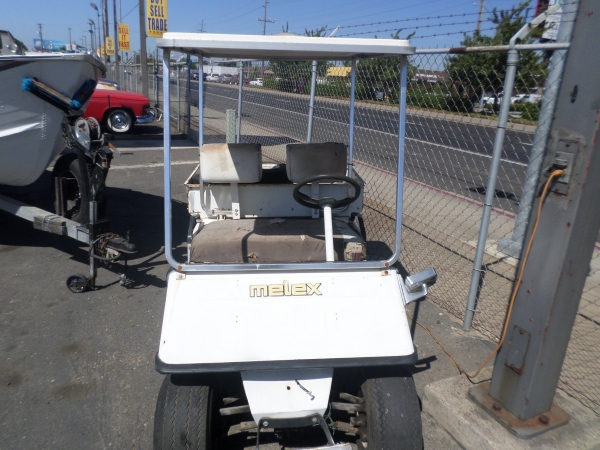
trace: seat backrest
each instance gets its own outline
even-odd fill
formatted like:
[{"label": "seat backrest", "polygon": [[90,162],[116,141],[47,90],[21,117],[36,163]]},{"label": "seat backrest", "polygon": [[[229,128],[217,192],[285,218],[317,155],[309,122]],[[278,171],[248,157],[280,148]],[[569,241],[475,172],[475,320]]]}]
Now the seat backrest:
[{"label": "seat backrest", "polygon": [[260,144],[244,144],[220,143],[218,144],[204,144],[200,150],[200,174],[203,182],[210,183],[255,183],[260,181],[262,174],[262,165],[261,148]]},{"label": "seat backrest", "polygon": [[286,145],[286,168],[288,179],[294,183],[300,182],[308,178],[320,175],[346,175],[347,169],[347,153],[345,144],[332,142],[330,143],[290,144]]}]

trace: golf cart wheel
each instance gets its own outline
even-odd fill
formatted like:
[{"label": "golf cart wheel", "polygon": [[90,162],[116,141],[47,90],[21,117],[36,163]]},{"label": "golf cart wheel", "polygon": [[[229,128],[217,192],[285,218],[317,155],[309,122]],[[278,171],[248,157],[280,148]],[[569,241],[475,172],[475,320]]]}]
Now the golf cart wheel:
[{"label": "golf cart wheel", "polygon": [[89,288],[89,284],[90,286],[89,280],[87,276],[82,274],[75,274],[68,277],[66,281],[66,284],[69,290],[74,293],[81,293],[86,292]]},{"label": "golf cart wheel", "polygon": [[114,133],[126,133],[130,131],[133,126],[133,120],[131,116],[127,111],[121,109],[117,109],[110,112],[107,118],[107,127]]},{"label": "golf cart wheel", "polygon": [[388,449],[419,450],[423,448],[422,427],[419,401],[412,375],[401,377],[368,379],[361,388],[365,403],[366,415],[366,428],[361,426],[357,442],[358,448],[362,450],[371,449]]},{"label": "golf cart wheel", "polygon": [[186,383],[187,378],[170,375],[165,377],[159,392],[155,411],[154,432],[154,450],[176,449],[187,450],[206,450],[211,448],[211,435],[210,428],[211,424],[212,392],[208,386],[199,386]]}]

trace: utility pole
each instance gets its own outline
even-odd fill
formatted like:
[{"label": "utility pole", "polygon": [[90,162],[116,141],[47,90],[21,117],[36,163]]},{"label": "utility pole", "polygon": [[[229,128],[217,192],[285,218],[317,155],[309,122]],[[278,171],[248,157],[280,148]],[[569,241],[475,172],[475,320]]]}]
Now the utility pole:
[{"label": "utility pole", "polygon": [[117,13],[116,0],[113,0],[113,4],[114,26],[114,38],[115,46],[114,44],[115,50],[115,68],[118,73],[119,58],[118,56],[119,50],[119,45],[118,38],[119,40],[118,31],[118,20]]},{"label": "utility pole", "polygon": [[140,40],[140,60],[142,84],[142,94],[147,97],[149,96],[148,83],[147,60],[146,40],[146,36],[145,9],[145,4],[144,0],[139,0],[139,18]]},{"label": "utility pole", "polygon": [[201,26],[199,30],[197,30],[201,33],[204,33],[205,32],[203,26],[203,19],[201,22]]},{"label": "utility pole", "polygon": [[[271,19],[267,19],[267,10],[268,0],[265,0],[264,7],[263,5],[264,11],[264,17],[263,19],[259,18],[256,20],[264,22],[263,23],[263,35],[266,35],[266,26],[267,22],[271,23],[275,23],[275,20]],[[261,68],[263,78],[264,76],[264,59],[261,63]]]},{"label": "utility pole", "polygon": [[[511,420],[510,431],[521,437],[528,438],[565,423],[569,414],[552,405],[596,241],[600,222],[600,204],[597,199],[600,188],[600,141],[597,137],[598,131],[597,101],[600,90],[600,54],[589,50],[589,43],[600,41],[600,16],[594,14],[597,1],[581,0],[570,46],[542,167],[549,169],[541,176],[535,189],[538,193],[548,183],[549,190],[545,199],[537,195],[531,210],[539,212],[539,222],[536,228],[530,221],[524,242],[528,261],[519,277],[523,282],[516,296],[506,331],[506,338],[496,359],[491,384],[480,384],[469,391],[471,397],[480,404],[487,398],[491,402],[485,404],[484,409],[500,421]],[[509,413],[519,421],[514,420],[505,413]],[[549,181],[552,172],[556,177]]]},{"label": "utility pole", "polygon": [[74,50],[72,48],[71,31],[71,28],[68,28],[69,32],[69,49],[70,51]]},{"label": "utility pole", "polygon": [[[106,37],[110,37],[109,28],[109,21],[107,0],[102,0],[103,21],[104,35],[104,43],[106,49]],[[110,56],[107,55],[106,60],[108,62],[110,62]]]},{"label": "utility pole", "polygon": [[39,29],[38,33],[40,37],[41,45],[41,50],[43,53],[44,49],[43,37],[42,30],[43,24],[39,23],[37,24]]},{"label": "utility pole", "polygon": [[478,20],[476,29],[476,33],[479,33],[481,29],[481,25],[483,17],[484,10],[485,4],[485,0],[481,0],[481,2]]},{"label": "utility pole", "polygon": [[267,4],[269,3],[268,0],[265,0],[264,7],[263,5],[264,11],[264,17],[263,19],[259,18],[256,20],[264,22],[263,23],[263,35],[266,35],[266,26],[267,22],[271,23],[275,23],[275,20],[271,19],[267,19]]}]

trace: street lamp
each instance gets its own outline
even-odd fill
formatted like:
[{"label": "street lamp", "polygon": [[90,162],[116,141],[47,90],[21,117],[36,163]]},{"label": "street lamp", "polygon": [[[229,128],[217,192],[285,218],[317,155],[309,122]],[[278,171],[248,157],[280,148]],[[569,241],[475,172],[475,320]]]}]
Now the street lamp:
[{"label": "street lamp", "polygon": [[[98,17],[97,24],[98,22],[98,27],[100,27],[100,15],[98,6],[95,3],[91,2],[90,4],[92,8],[96,10],[97,14],[97,19]],[[100,38],[100,33],[97,33],[98,39],[98,48],[100,51],[101,47]],[[102,26],[102,42],[103,44],[105,40],[104,35],[104,31]]]},{"label": "street lamp", "polygon": [[84,47],[87,52],[87,36],[85,35],[83,36],[82,37],[84,43]]},{"label": "street lamp", "polygon": [[[96,29],[96,26],[93,20],[92,19],[88,19],[88,23],[90,26],[90,31],[89,29],[91,40],[92,53],[93,52],[94,52],[95,43],[94,40],[94,33]],[[93,26],[93,31],[92,29]]]}]

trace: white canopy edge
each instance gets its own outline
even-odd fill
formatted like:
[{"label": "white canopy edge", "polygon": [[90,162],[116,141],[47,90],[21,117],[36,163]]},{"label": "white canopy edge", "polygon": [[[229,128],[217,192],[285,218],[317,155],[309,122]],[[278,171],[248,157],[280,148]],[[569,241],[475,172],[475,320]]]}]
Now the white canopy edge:
[{"label": "white canopy edge", "polygon": [[386,39],[344,38],[313,37],[289,35],[271,35],[273,36],[194,33],[179,33],[172,32],[164,34],[163,38],[156,40],[157,47],[174,51],[207,57],[220,57],[236,59],[302,60],[347,60],[355,58],[365,58],[391,56],[410,55],[415,54],[415,47],[410,46],[409,40]]}]

